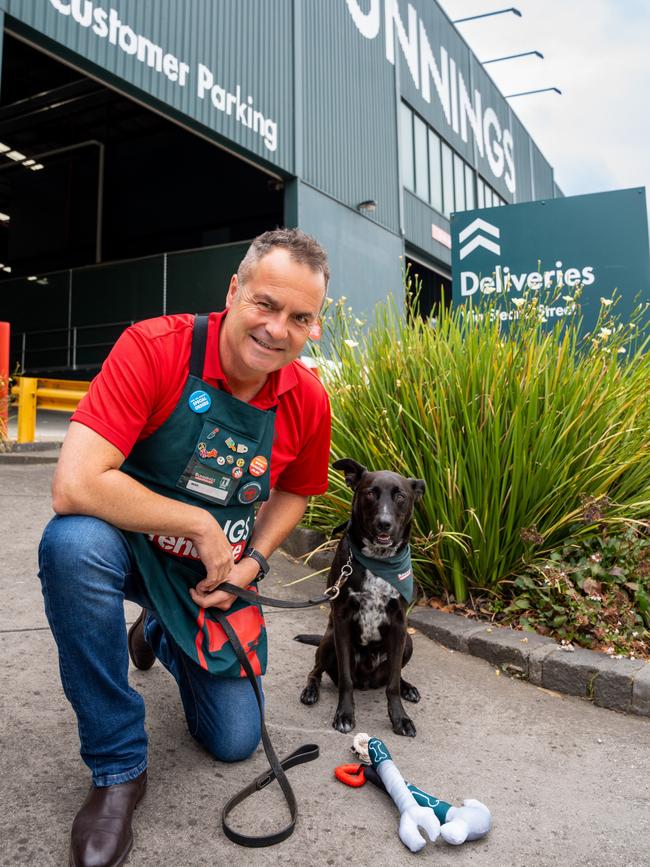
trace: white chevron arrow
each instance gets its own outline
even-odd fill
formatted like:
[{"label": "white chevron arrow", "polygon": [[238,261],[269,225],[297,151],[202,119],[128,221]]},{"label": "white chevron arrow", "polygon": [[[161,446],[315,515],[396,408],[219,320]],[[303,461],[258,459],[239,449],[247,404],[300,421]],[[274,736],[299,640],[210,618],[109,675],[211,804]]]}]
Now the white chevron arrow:
[{"label": "white chevron arrow", "polygon": [[482,247],[495,254],[496,255],[500,255],[500,246],[480,235],[477,236],[465,246],[460,249],[460,259],[462,260],[477,248]]},{"label": "white chevron arrow", "polygon": [[500,238],[500,229],[492,224],[489,223],[481,218],[477,218],[459,233],[459,242],[461,243],[475,231],[480,229],[484,231],[484,232],[497,238]]}]

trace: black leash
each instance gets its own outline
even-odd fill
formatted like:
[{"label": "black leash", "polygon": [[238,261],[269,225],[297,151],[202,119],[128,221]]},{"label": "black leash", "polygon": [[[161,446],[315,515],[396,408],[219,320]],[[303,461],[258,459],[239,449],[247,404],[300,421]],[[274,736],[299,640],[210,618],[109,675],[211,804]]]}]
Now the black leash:
[{"label": "black leash", "polygon": [[291,609],[301,609],[311,607],[335,600],[340,592],[340,587],[344,582],[339,583],[338,581],[331,587],[326,589],[322,595],[312,599],[296,600],[284,600],[265,596],[253,591],[250,591],[227,582],[223,582],[213,589],[217,590],[222,590],[254,604],[258,603],[280,608]]},{"label": "black leash", "polygon": [[[319,756],[319,747],[314,744],[305,744],[280,761],[272,745],[265,723],[262,699],[254,672],[237,636],[223,611],[214,608],[211,613],[224,630],[254,690],[260,715],[262,741],[271,770],[264,772],[227,802],[222,811],[222,823],[223,831],[230,840],[240,845],[257,848],[277,844],[288,838],[293,832],[296,823],[298,810],[295,795],[284,771],[295,765],[314,760]],[[227,818],[232,809],[251,795],[270,784],[274,779],[278,780],[291,814],[291,821],[286,827],[274,833],[257,836],[246,835],[231,828],[227,822]]]},{"label": "black leash", "polygon": [[[226,613],[218,609],[210,609],[210,614],[222,627],[234,651],[254,690],[260,716],[262,743],[271,769],[260,775],[242,790],[229,799],[223,808],[221,817],[223,831],[230,840],[240,845],[254,848],[270,846],[286,840],[294,831],[298,812],[296,798],[285,772],[295,765],[315,760],[319,755],[319,746],[314,744],[304,744],[280,762],[272,745],[265,723],[263,703],[257,680],[244,650],[234,629],[227,619]],[[291,821],[286,827],[274,833],[256,836],[247,835],[234,830],[228,825],[227,818],[231,811],[246,798],[270,784],[274,779],[278,781],[290,811]],[[334,585],[326,589],[323,595],[312,599],[291,601],[267,597],[226,582],[221,583],[218,588],[254,604],[265,604],[275,607],[292,609],[312,607],[337,598],[341,588],[353,570],[349,559]]]}]

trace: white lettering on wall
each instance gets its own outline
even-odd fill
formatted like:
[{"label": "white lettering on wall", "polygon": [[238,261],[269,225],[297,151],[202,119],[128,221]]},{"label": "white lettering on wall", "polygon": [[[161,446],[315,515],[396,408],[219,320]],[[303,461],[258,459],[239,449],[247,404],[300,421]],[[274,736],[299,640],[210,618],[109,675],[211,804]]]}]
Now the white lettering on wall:
[{"label": "white lettering on wall", "polygon": [[373,39],[378,35],[380,28],[380,0],[370,0],[370,7],[368,11],[364,13],[361,9],[357,0],[346,0],[349,11],[359,32],[367,39]]},{"label": "white lettering on wall", "polygon": [[440,46],[440,66],[436,65],[436,60],[433,54],[424,25],[420,22],[420,51],[421,73],[421,93],[423,98],[427,103],[431,103],[430,78],[432,78],[448,124],[451,124],[450,98],[448,53],[444,47]]},{"label": "white lettering on wall", "polygon": [[[62,15],[68,17],[81,27],[87,29],[97,38],[104,39],[120,50],[180,87],[185,87],[192,72],[190,65],[164,49],[120,20],[118,11],[113,8],[106,9],[91,0],[50,0],[51,6]],[[234,119],[236,123],[260,136],[266,149],[274,153],[278,145],[278,123],[254,107],[254,98],[250,95],[243,96],[239,83],[230,91],[216,81],[212,72],[204,63],[198,63],[196,73],[196,99],[209,101],[213,108]],[[364,17],[354,0],[349,0],[348,5],[352,14],[355,6],[362,24]],[[379,0],[373,0],[374,15],[379,29]],[[366,28],[366,33],[371,33],[371,28]]]},{"label": "white lettering on wall", "polygon": [[394,33],[396,29],[399,42],[415,86],[419,89],[418,37],[417,16],[415,8],[409,3],[408,8],[408,37],[400,16],[397,0],[384,0],[385,6],[385,46],[386,56],[391,64],[395,63],[394,51],[395,41]]},{"label": "white lettering on wall", "polygon": [[497,115],[493,109],[490,107],[486,109],[483,120],[483,126],[486,154],[489,165],[493,173],[497,177],[501,177],[503,173],[505,159],[503,149],[501,145],[502,133],[501,127]]},{"label": "white lettering on wall", "polygon": [[467,123],[468,121],[473,132],[475,141],[481,157],[484,155],[482,118],[482,97],[478,90],[474,90],[474,105],[470,100],[470,98],[462,76],[459,77],[460,129],[462,139],[466,144],[468,141],[468,136]]},{"label": "white lettering on wall", "polygon": [[[508,190],[514,194],[516,189],[513,136],[509,129],[503,129],[494,109],[488,105],[484,111],[482,93],[475,88],[472,95],[456,62],[443,46],[439,46],[439,60],[435,55],[425,27],[412,3],[407,3],[407,25],[400,14],[399,0],[384,0],[385,55],[390,64],[395,64],[395,45],[398,43],[413,82],[425,102],[432,103],[432,82],[448,126],[467,144],[470,129],[480,157],[486,157],[491,172],[497,178],[502,178]],[[381,0],[346,0],[347,8],[359,33],[369,41],[379,36],[381,22]]]}]

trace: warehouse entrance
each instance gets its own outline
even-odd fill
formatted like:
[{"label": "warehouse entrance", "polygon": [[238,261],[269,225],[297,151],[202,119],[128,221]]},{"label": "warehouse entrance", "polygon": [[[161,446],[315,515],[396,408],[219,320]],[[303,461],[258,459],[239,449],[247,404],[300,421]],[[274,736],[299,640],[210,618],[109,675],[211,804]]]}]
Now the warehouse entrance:
[{"label": "warehouse entrance", "polygon": [[426,262],[424,258],[407,250],[405,257],[407,304],[412,314],[417,315],[425,319],[435,318],[441,304],[450,305],[452,288],[450,275],[442,268],[437,268],[431,263]]},{"label": "warehouse entrance", "polygon": [[131,322],[164,313],[216,309],[224,299],[229,279],[250,239],[261,232],[284,224],[283,181],[267,172],[8,32],[3,44],[0,110],[0,320],[9,320],[12,328],[12,363],[33,374],[74,372],[75,378],[94,373],[121,331]]}]

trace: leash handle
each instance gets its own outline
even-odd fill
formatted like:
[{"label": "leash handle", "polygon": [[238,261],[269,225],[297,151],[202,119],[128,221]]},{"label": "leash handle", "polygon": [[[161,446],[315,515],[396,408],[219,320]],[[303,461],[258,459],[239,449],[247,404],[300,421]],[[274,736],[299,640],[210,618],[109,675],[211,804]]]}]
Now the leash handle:
[{"label": "leash handle", "polygon": [[[319,756],[319,747],[314,744],[303,745],[280,762],[273,747],[265,724],[263,703],[256,677],[236,633],[227,619],[225,613],[218,609],[213,609],[212,614],[224,630],[253,688],[258,706],[260,717],[262,742],[271,769],[262,774],[228,801],[222,811],[222,827],[225,834],[230,840],[240,845],[253,848],[265,847],[282,842],[292,834],[296,823],[298,811],[295,795],[284,771],[297,764],[314,760]],[[274,833],[260,836],[246,835],[232,829],[227,822],[227,818],[232,809],[252,794],[269,785],[276,778],[290,810],[291,820],[286,827]],[[258,594],[250,594],[256,598]]]}]

